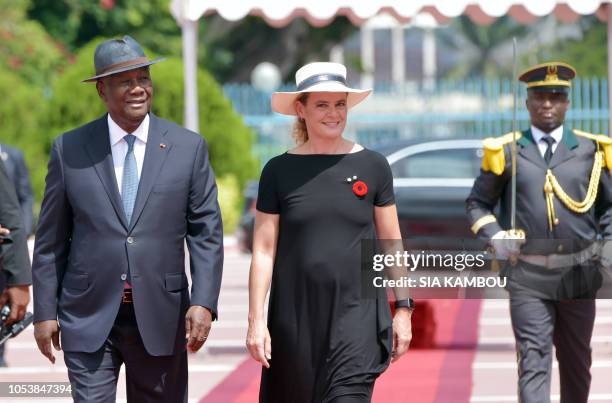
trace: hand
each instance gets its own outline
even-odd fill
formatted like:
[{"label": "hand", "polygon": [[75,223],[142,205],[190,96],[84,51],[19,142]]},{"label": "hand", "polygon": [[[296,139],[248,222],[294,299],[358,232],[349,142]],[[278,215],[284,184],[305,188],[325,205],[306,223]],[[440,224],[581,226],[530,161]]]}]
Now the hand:
[{"label": "hand", "polygon": [[612,240],[603,240],[601,246],[602,246],[599,255],[600,271],[612,280]]},{"label": "hand", "polygon": [[608,269],[608,270],[612,269],[612,240],[606,240],[602,242],[602,248],[600,254],[600,262],[603,268]]},{"label": "hand", "polygon": [[269,360],[271,360],[271,337],[268,329],[263,319],[258,319],[256,320],[249,320],[248,330],[246,340],[246,344],[249,352],[254,359],[262,364],[265,368],[270,368]]},{"label": "hand", "polygon": [[204,307],[196,305],[192,305],[188,310],[186,314],[186,330],[187,348],[189,352],[195,353],[203,346],[208,337],[211,328],[212,318],[212,314],[210,310]]},{"label": "hand", "polygon": [[7,235],[10,234],[10,230],[7,230],[9,229],[2,227],[0,224],[0,244],[4,243],[3,242],[3,238],[2,237]]},{"label": "hand", "polygon": [[396,361],[407,352],[412,338],[411,320],[412,310],[405,307],[401,307],[396,309],[392,324],[393,330],[393,341],[392,358],[391,363]]},{"label": "hand", "polygon": [[55,364],[55,357],[51,348],[51,342],[57,351],[61,350],[59,335],[60,335],[60,331],[59,326],[56,320],[46,320],[34,324],[34,336],[39,349],[42,354],[49,359],[51,363]]},{"label": "hand", "polygon": [[525,238],[514,235],[508,231],[498,231],[492,238],[490,242],[494,249],[496,254],[503,257],[507,258],[514,259],[520,254],[520,250],[521,246],[525,243]]},{"label": "hand", "polygon": [[15,286],[9,286],[0,296],[0,307],[4,306],[9,301],[11,313],[6,322],[7,325],[23,320],[30,300],[29,289],[29,285],[19,285]]}]

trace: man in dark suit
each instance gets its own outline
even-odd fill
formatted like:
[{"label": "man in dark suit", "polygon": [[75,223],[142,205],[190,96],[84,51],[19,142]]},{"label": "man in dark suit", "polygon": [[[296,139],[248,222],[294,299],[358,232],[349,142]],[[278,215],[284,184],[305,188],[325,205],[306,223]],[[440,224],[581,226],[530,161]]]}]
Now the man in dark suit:
[{"label": "man in dark suit", "polygon": [[28,237],[32,232],[34,218],[33,211],[34,198],[31,185],[29,171],[25,162],[23,152],[16,148],[4,144],[0,144],[0,158],[4,164],[8,175],[14,185],[18,200],[21,207],[21,212],[24,223],[24,228]]},{"label": "man in dark suit", "polygon": [[6,172],[4,165],[0,160],[0,308],[8,302],[12,312],[7,320],[7,325],[23,319],[29,302],[29,287],[31,280],[30,264],[25,234],[19,206],[13,185]]},{"label": "man in dark suit", "polygon": [[[151,111],[153,85],[148,66],[162,60],[149,60],[138,43],[128,36],[103,42],[97,47],[94,56],[96,76],[83,81],[94,82],[109,114],[56,138],[52,148],[36,239],[33,264],[35,337],[40,350],[53,363],[55,359],[51,344],[58,350],[62,347],[75,402],[114,402],[120,365],[126,364],[127,401],[166,402],[187,401],[187,367],[186,348],[194,352],[202,347],[217,313],[217,303],[221,280],[223,255],[222,226],[214,176],[208,158],[207,144],[201,136],[154,115]],[[190,251],[191,296],[184,268],[186,243]]]},{"label": "man in dark suit", "polygon": [[[553,344],[559,364],[562,403],[587,403],[589,394],[591,357],[590,343],[595,317],[595,302],[593,298],[601,284],[598,238],[612,239],[612,139],[602,135],[594,135],[564,127],[564,118],[569,106],[568,94],[575,71],[568,64],[553,62],[535,66],[525,71],[519,78],[528,86],[526,105],[530,115],[531,128],[518,134],[516,164],[516,228],[524,232],[524,237],[510,230],[511,188],[511,150],[512,134],[484,140],[483,168],[466,202],[468,217],[474,233],[491,241],[497,253],[509,258],[502,274],[507,276],[512,324],[517,346],[519,373],[519,402],[549,403]],[[500,203],[499,221],[492,211]]]},{"label": "man in dark suit", "polygon": [[[21,208],[21,216],[23,220],[23,227],[26,237],[30,235],[33,228],[33,203],[34,199],[28,170],[23,154],[19,149],[4,144],[0,144],[0,159],[3,163],[7,174],[14,186],[19,204]],[[0,345],[0,366],[7,366],[4,357],[5,344]]]}]

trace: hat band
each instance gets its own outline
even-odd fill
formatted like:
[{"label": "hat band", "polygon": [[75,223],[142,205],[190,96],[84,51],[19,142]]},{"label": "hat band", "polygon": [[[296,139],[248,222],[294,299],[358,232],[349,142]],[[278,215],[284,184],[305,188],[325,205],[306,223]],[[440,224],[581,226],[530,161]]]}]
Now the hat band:
[{"label": "hat band", "polygon": [[535,81],[527,83],[527,88],[539,87],[544,86],[548,87],[549,86],[554,86],[571,87],[571,82],[563,80],[542,80],[538,81]]},{"label": "hat band", "polygon": [[321,82],[328,81],[333,81],[338,82],[346,86],[347,86],[346,80],[343,76],[339,75],[329,74],[318,74],[320,75],[315,75],[307,78],[301,81],[297,87],[297,91],[302,91],[312,86]]},{"label": "hat band", "polygon": [[107,66],[101,69],[100,70],[96,69],[96,75],[104,74],[105,73],[116,69],[120,69],[121,68],[139,64],[148,63],[149,59],[146,57],[139,57],[126,62],[124,62],[118,63]]}]

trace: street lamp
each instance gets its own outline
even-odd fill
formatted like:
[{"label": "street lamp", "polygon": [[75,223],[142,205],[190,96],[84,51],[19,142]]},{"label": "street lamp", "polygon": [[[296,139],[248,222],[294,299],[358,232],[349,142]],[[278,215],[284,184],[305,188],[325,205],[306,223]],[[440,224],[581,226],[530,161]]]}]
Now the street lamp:
[{"label": "street lamp", "polygon": [[281,75],[277,66],[269,62],[261,62],[252,70],[251,77],[251,83],[254,88],[264,92],[271,92],[277,89],[281,83]]}]

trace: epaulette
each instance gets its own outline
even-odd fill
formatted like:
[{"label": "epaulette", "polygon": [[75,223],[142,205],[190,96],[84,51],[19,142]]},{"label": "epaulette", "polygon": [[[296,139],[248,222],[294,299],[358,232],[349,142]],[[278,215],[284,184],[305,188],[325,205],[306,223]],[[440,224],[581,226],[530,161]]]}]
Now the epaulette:
[{"label": "epaulette", "polygon": [[582,131],[577,129],[572,129],[575,135],[587,138],[596,142],[599,150],[603,151],[603,160],[604,164],[603,166],[608,168],[608,169],[612,174],[612,138],[606,135],[600,134],[593,134]]},{"label": "epaulette", "polygon": [[[504,146],[512,142],[514,137],[512,132],[511,132],[498,137],[491,137],[483,139],[483,149],[484,153],[482,161],[482,169],[485,171],[491,171],[496,175],[500,175],[504,172],[505,164]],[[516,131],[516,136],[517,140],[522,137],[522,133]]]}]

